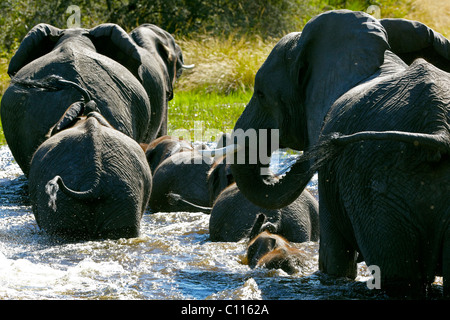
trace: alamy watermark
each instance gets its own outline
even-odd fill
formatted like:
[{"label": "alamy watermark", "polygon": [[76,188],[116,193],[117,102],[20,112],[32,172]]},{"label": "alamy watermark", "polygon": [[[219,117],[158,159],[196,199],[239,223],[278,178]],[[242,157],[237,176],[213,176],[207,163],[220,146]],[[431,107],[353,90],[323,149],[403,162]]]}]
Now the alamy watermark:
[{"label": "alamy watermark", "polygon": [[369,289],[381,289],[381,271],[379,266],[375,265],[370,265],[368,266],[367,267],[369,271],[370,271],[372,275],[371,279],[367,280],[366,284]]},{"label": "alamy watermark", "polygon": [[[200,148],[191,151],[194,153],[202,155],[202,157],[182,158],[173,158],[176,164],[186,163],[201,164],[205,159],[205,157],[213,157],[228,164],[261,164],[266,167],[273,159],[272,153],[279,149],[279,129],[249,129],[244,131],[243,129],[238,129],[231,132],[228,139],[228,146],[224,144],[222,149],[215,149],[213,154]],[[183,140],[192,141],[191,132],[193,132],[193,141],[202,144],[206,142],[215,141],[219,142],[225,134],[219,130],[213,129],[208,129],[204,130],[203,121],[194,121],[194,130],[181,129],[175,130],[171,135]],[[269,172],[262,172],[263,175]]]},{"label": "alamy watermark", "polygon": [[81,26],[81,11],[79,6],[75,5],[71,5],[66,9],[66,13],[68,14],[72,14],[68,17],[67,22],[67,28],[80,28]]}]

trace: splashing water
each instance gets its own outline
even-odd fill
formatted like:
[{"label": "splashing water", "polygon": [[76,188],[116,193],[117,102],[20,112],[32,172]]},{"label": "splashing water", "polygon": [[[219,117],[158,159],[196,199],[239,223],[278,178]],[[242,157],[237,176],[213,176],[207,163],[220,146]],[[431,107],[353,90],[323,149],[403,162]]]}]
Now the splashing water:
[{"label": "splashing water", "polygon": [[[0,150],[0,299],[237,299],[377,299],[385,297],[374,290],[368,290],[365,283],[370,275],[364,264],[359,264],[358,281],[336,280],[317,272],[318,244],[313,242],[293,244],[307,253],[306,267],[291,276],[280,270],[269,270],[262,268],[251,269],[245,264],[246,242],[209,242],[209,215],[202,213],[175,212],[171,213],[145,213],[141,223],[141,234],[139,238],[66,243],[50,237],[36,225],[27,194],[27,182],[8,149],[5,145]],[[294,155],[280,156],[280,163],[291,162]],[[315,177],[308,187],[316,195],[317,182]]]}]

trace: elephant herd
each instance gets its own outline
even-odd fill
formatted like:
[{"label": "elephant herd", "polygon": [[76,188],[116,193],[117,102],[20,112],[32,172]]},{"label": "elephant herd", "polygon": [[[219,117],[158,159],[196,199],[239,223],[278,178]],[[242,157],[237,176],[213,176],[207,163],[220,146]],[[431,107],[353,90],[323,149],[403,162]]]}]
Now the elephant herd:
[{"label": "elephant herd", "polygon": [[[436,276],[443,276],[443,297],[450,298],[450,41],[420,22],[401,19],[376,19],[363,12],[337,10],[323,13],[311,19],[301,32],[291,33],[281,38],[256,74],[253,95],[236,123],[231,137],[225,134],[214,151],[167,135],[168,100],[172,99],[175,81],[186,67],[181,50],[171,35],[154,25],[144,24],[128,33],[115,24],[103,24],[91,29],[59,29],[46,24],[38,24],[26,35],[9,65],[10,84],[1,101],[1,116],[5,137],[15,159],[28,179],[32,209],[39,227],[51,234],[79,240],[138,236],[143,212],[192,211],[210,214],[210,241],[248,241],[247,258],[250,267],[281,268],[290,274],[302,266],[306,257],[291,242],[319,241],[319,270],[331,276],[355,278],[357,261],[378,266],[381,271],[381,288],[395,297],[425,297]],[[280,147],[304,152],[285,174],[276,177],[262,160],[238,162],[239,155],[253,153],[252,142],[272,153],[276,150],[261,130],[277,131]],[[317,171],[319,202],[304,188]],[[256,134],[257,142],[242,137],[252,129]]]}]

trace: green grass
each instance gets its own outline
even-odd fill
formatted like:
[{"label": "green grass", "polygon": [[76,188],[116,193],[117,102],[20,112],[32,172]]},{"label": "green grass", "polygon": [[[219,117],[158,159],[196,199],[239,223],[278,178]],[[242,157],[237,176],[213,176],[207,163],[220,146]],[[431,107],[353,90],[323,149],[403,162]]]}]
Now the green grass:
[{"label": "green grass", "polygon": [[182,137],[186,140],[191,141],[201,141],[203,142],[214,141],[218,134],[230,132],[233,128],[235,123],[244,109],[252,94],[252,91],[243,91],[226,95],[225,94],[201,92],[182,91],[175,94],[174,99],[169,103],[168,122],[168,134],[173,136]]},{"label": "green grass", "polygon": [[0,146],[6,145],[6,140],[4,136],[3,130],[1,124],[0,125]]}]

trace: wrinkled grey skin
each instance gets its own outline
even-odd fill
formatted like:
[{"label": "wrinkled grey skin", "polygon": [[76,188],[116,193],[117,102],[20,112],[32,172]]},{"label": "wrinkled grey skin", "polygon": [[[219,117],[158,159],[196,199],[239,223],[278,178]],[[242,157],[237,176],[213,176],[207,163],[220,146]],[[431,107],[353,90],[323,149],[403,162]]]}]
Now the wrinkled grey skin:
[{"label": "wrinkled grey skin", "polygon": [[[189,144],[182,140],[167,136],[157,139],[147,146],[146,153],[147,159],[151,167],[156,167],[153,172],[153,187],[149,205],[152,212],[178,212],[176,211],[210,213],[215,199],[221,191],[234,181],[231,174],[229,166],[225,163],[224,159],[215,159],[212,157],[201,154]],[[227,135],[223,135],[218,143],[219,147],[226,143],[226,139]],[[205,145],[200,147],[204,149]]]},{"label": "wrinkled grey skin", "polygon": [[[450,74],[446,72],[450,62],[450,41],[421,23],[399,20],[379,21],[364,13],[343,10],[327,12],[310,20],[301,33],[289,34],[280,40],[256,75],[254,94],[235,126],[235,129],[280,129],[280,147],[309,151],[315,161],[298,161],[280,182],[270,175],[260,175],[262,164],[232,164],[232,173],[242,193],[255,204],[268,208],[279,208],[291,203],[301,193],[316,169],[319,169],[320,241],[319,270],[331,275],[355,278],[357,257],[370,265],[378,265],[381,270],[381,287],[393,295],[423,296],[436,275],[444,275],[444,295],[450,296],[450,159],[449,107],[450,103]],[[408,65],[410,57],[420,58]]]},{"label": "wrinkled grey skin", "polygon": [[210,213],[211,207],[207,179],[209,171],[214,162],[213,158],[204,157],[194,150],[177,153],[164,160],[157,168],[153,174],[153,181],[154,187],[150,199],[149,207],[152,212],[175,212],[179,211],[190,212],[199,212]]},{"label": "wrinkled grey skin", "polygon": [[141,59],[142,66],[138,70],[141,81],[149,97],[151,106],[151,121],[150,125],[151,131],[151,137],[150,141],[156,138],[167,134],[167,122],[168,102],[173,99],[175,82],[181,76],[183,69],[191,69],[193,65],[185,66],[181,49],[176,43],[172,35],[155,25],[146,23],[141,25],[130,32],[129,35],[141,50],[142,54]]},{"label": "wrinkled grey skin", "polygon": [[294,242],[318,241],[319,235],[319,212],[318,203],[310,193],[306,190],[293,202],[284,208],[278,209],[265,209],[257,206],[244,197],[235,184],[232,184],[221,192],[216,200],[212,209],[209,224],[210,241],[217,241],[236,242],[249,237],[256,220],[259,214],[264,214],[267,220],[263,225],[261,231],[267,230],[282,236],[289,241]]},{"label": "wrinkled grey skin", "polygon": [[29,176],[29,191],[33,212],[39,226],[48,233],[70,240],[86,240],[110,238],[110,239],[138,237],[141,219],[148,203],[152,184],[150,170],[143,150],[134,140],[110,126],[98,112],[89,112],[86,117],[82,112],[71,122],[67,120],[67,112],[57,124],[64,123],[56,131],[52,128],[53,135],[40,146],[32,158]]},{"label": "wrinkled grey skin", "polygon": [[155,172],[157,167],[165,160],[171,156],[175,154],[181,152],[190,151],[194,150],[192,144],[184,140],[182,140],[169,136],[165,135],[154,140],[148,145],[144,145],[145,149],[146,156],[152,172]]},{"label": "wrinkled grey skin", "polygon": [[247,258],[248,264],[252,269],[258,267],[264,267],[268,269],[280,269],[289,274],[293,274],[299,271],[304,267],[307,257],[305,253],[301,250],[292,246],[287,240],[279,235],[271,233],[267,231],[263,231],[250,241],[247,250]]},{"label": "wrinkled grey skin", "polygon": [[128,35],[122,28],[113,24],[103,24],[91,29],[59,29],[47,24],[39,24],[30,30],[23,40],[19,48],[11,60],[8,71],[13,80],[1,100],[1,116],[5,137],[13,155],[23,171],[27,176],[31,158],[36,149],[45,139],[45,135],[49,129],[63,114],[70,104],[82,99],[80,92],[69,86],[51,90],[44,88],[26,88],[14,81],[33,80],[37,81],[53,75],[75,83],[86,90],[96,102],[100,112],[113,127],[139,142],[147,143],[165,130],[167,102],[173,96],[173,84],[176,78],[181,73],[182,59],[181,51],[170,35],[155,26],[145,25],[137,28]]}]

